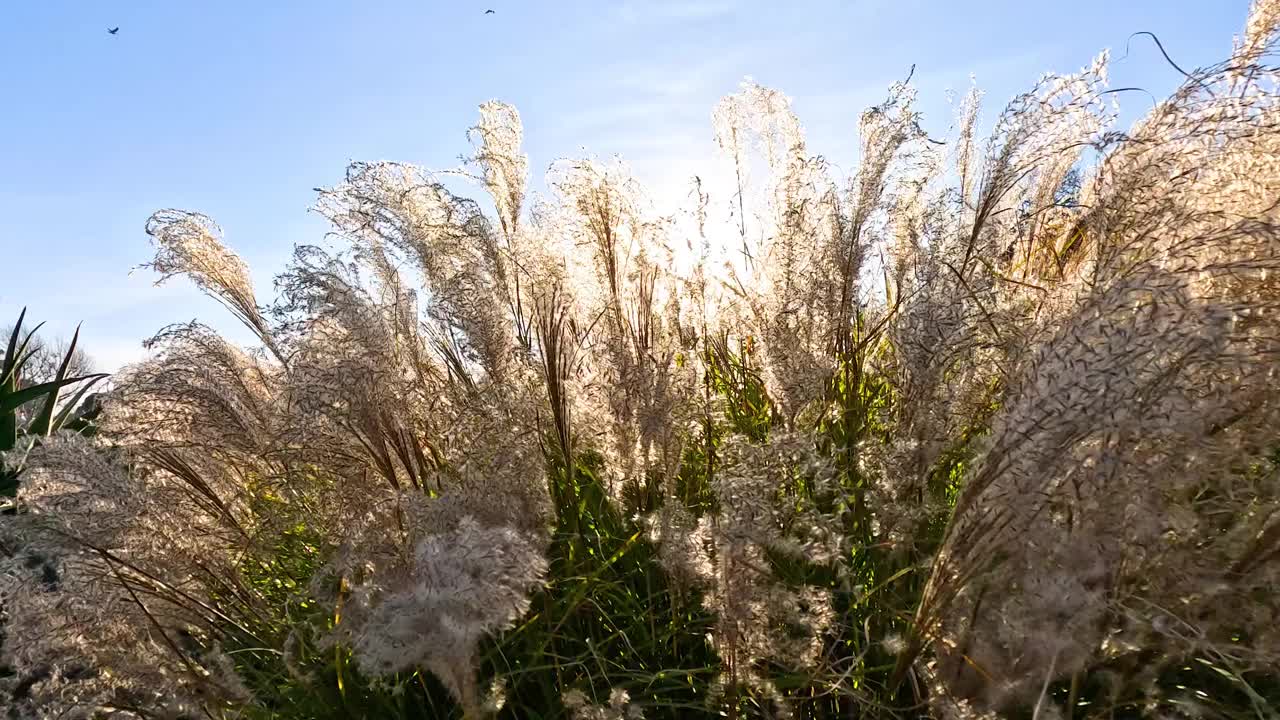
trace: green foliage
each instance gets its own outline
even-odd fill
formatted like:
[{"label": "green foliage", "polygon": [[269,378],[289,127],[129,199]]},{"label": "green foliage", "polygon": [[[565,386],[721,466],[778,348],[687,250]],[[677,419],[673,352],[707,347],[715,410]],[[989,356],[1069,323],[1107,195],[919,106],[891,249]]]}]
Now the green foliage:
[{"label": "green foliage", "polygon": [[[75,414],[90,389],[108,375],[97,374],[69,376],[70,365],[74,356],[79,333],[79,327],[53,379],[33,384],[23,384],[23,373],[34,352],[32,342],[43,322],[23,335],[22,328],[26,313],[24,308],[15,324],[0,363],[0,453],[16,450],[24,438],[35,440],[64,428],[80,432],[92,432],[92,413]],[[17,492],[21,463],[0,465],[0,497],[14,497]],[[20,412],[25,405],[41,402],[39,412],[23,423]],[[60,404],[62,390],[78,385],[71,398]]]},{"label": "green foliage", "polygon": [[563,718],[560,697],[567,688],[580,688],[588,698],[606,699],[611,689],[626,689],[634,701],[650,710],[646,717],[669,718],[709,716],[701,694],[719,671],[719,663],[705,639],[712,619],[702,606],[697,592],[682,592],[671,586],[657,561],[655,546],[645,538],[645,531],[609,504],[598,474],[603,464],[598,456],[579,457],[573,474],[553,466],[549,471],[562,482],[573,482],[580,501],[573,520],[561,516],[551,545],[551,583],[534,598],[533,609],[523,623],[492,642],[485,655],[483,671],[508,681],[505,718]]},{"label": "green foliage", "polygon": [[[576,507],[561,508],[549,553],[552,559],[551,581],[535,596],[531,611],[517,627],[487,642],[482,649],[481,678],[501,680],[507,699],[500,717],[525,719],[566,717],[560,696],[567,688],[579,688],[589,697],[607,697],[611,689],[624,688],[656,718],[712,717],[703,695],[720,670],[718,660],[706,640],[712,619],[696,592],[672,588],[656,559],[656,549],[636,522],[622,516],[608,500],[598,475],[603,459],[586,454],[568,474],[550,457],[547,469],[565,495],[579,498]],[[374,680],[362,674],[346,649],[318,642],[340,619],[342,609],[320,607],[307,593],[328,546],[301,523],[282,533],[278,543],[250,554],[241,565],[242,581],[255,597],[260,621],[241,634],[242,646],[228,648],[238,671],[259,701],[249,717],[366,718],[429,718],[462,717],[440,682],[425,671]],[[288,647],[288,658],[274,648]]]}]

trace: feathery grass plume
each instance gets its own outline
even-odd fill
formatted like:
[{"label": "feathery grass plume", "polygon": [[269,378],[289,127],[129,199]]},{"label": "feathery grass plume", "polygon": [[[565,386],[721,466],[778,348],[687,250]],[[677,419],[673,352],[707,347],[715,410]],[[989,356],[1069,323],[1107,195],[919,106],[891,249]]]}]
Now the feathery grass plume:
[{"label": "feathery grass plume", "polygon": [[222,230],[211,218],[198,213],[169,209],[154,213],[146,222],[146,232],[151,237],[156,253],[152,261],[145,266],[160,274],[159,284],[177,275],[187,275],[206,294],[223,304],[238,320],[255,333],[268,349],[279,359],[280,353],[274,342],[270,329],[259,309],[247,267],[241,258],[225,246],[221,240]]},{"label": "feathery grass plume", "polygon": [[642,720],[645,716],[640,706],[631,702],[631,698],[626,690],[616,689],[611,690],[606,704],[596,704],[591,702],[581,690],[571,689],[563,694],[562,699],[573,720]]},{"label": "feathery grass plume", "polygon": [[[553,296],[564,300],[562,312],[572,312],[581,330],[578,343],[590,342],[589,333],[599,338],[601,362],[589,368],[581,364],[582,369],[598,377],[586,381],[596,387],[611,417],[608,446],[603,449],[611,453],[611,467],[628,482],[635,473],[639,440],[635,421],[641,394],[648,388],[638,386],[647,348],[640,344],[649,341],[645,332],[653,312],[642,291],[652,290],[650,262],[646,256],[649,229],[641,216],[641,204],[637,184],[626,167],[619,162],[604,164],[587,159],[561,162],[550,171],[548,181],[555,188],[561,208],[559,231],[571,237],[572,244],[586,249],[585,258],[579,258],[573,276],[584,281],[572,296],[558,292]],[[574,358],[584,365],[593,355],[579,351]],[[642,301],[645,307],[630,308],[623,303]]]},{"label": "feathery grass plume", "polygon": [[1243,35],[1236,40],[1234,57],[1245,65],[1257,62],[1265,55],[1274,51],[1277,31],[1280,26],[1280,4],[1274,0],[1253,0]]},{"label": "feathery grass plume", "polygon": [[[207,327],[194,323],[167,327],[148,342],[156,356],[121,372],[106,402],[100,432],[135,467],[136,492],[170,497],[171,506],[148,508],[148,515],[153,516],[151,532],[168,537],[174,557],[167,565],[180,569],[179,557],[200,564],[209,559],[200,545],[201,535],[223,541],[227,550],[244,546],[260,523],[269,521],[253,508],[264,493],[272,493],[285,473],[280,440],[284,425],[280,404],[280,369],[232,345]],[[200,534],[182,536],[183,528]]]},{"label": "feathery grass plume", "polygon": [[[1068,248],[1053,246],[1058,239],[1045,229],[1063,226],[1061,216],[1071,203],[1064,196],[1064,185],[1086,149],[1098,146],[1114,115],[1104,95],[1108,54],[1103,53],[1077,75],[1044,77],[1035,89],[1016,98],[1003,112],[988,148],[987,163],[978,192],[974,223],[965,259],[1001,258],[1002,276],[1027,284],[1061,277],[1061,256]],[[1011,246],[982,248],[982,228],[999,221],[992,216],[1006,208],[1018,208],[1017,212],[1007,212],[1005,222],[1013,222]],[[1020,289],[1025,286],[1007,283],[1006,291]]]},{"label": "feathery grass plume", "polygon": [[582,278],[596,278],[576,293],[583,325],[590,328],[591,352],[583,357],[588,390],[604,399],[611,418],[609,446],[610,473],[631,488],[641,511],[650,510],[678,472],[689,429],[686,425],[696,381],[692,364],[679,360],[693,348],[680,326],[681,301],[678,280],[671,272],[672,259],[667,222],[653,217],[648,204],[628,169],[619,162],[604,164],[589,159],[558,163],[549,178],[566,210],[563,231],[589,250],[590,270]]},{"label": "feathery grass plume", "polygon": [[[342,620],[329,641],[348,643],[365,672],[384,675],[422,666],[436,674],[468,713],[479,713],[475,657],[478,639],[516,619],[528,606],[528,593],[545,571],[542,544],[548,514],[529,403],[536,395],[519,364],[495,354],[450,355],[451,346],[437,341],[432,353],[412,314],[413,304],[400,292],[398,275],[379,270],[385,301],[369,297],[356,274],[316,250],[303,253],[286,286],[295,308],[308,318],[294,375],[305,380],[294,392],[301,402],[334,396],[314,406],[332,435],[348,435],[349,453],[388,481],[381,489],[367,488],[340,519],[346,535],[312,589],[324,599],[342,605]],[[478,308],[440,299],[430,315],[438,338],[474,337],[450,312],[469,313]],[[313,445],[323,454],[343,445],[336,438],[321,436]],[[363,253],[384,264],[380,239],[369,243]],[[470,325],[488,332],[501,315]],[[360,464],[342,471],[347,483],[364,484],[352,473]],[[452,281],[444,270],[426,270],[425,275]],[[327,577],[341,579],[338,594]]]},{"label": "feathery grass plume", "polygon": [[137,442],[169,443],[204,439],[212,446],[248,455],[266,453],[271,446],[277,410],[272,406],[278,388],[276,369],[229,343],[208,326],[192,323],[167,327],[145,343],[158,354],[155,359],[128,368],[120,380],[117,397],[128,398],[106,416],[112,431]]},{"label": "feathery grass plume", "polygon": [[1076,76],[1044,76],[1033,91],[1017,96],[1003,112],[976,168],[972,159],[978,95],[972,91],[960,105],[955,156],[958,187],[926,180],[910,192],[918,194],[907,208],[916,217],[899,225],[909,233],[893,248],[894,311],[886,329],[887,353],[877,360],[894,389],[890,443],[874,453],[882,483],[873,490],[875,511],[883,530],[902,548],[929,541],[920,533],[947,509],[928,477],[948,453],[960,458],[983,427],[1011,366],[1037,342],[1039,328],[1053,328],[1054,313],[1070,303],[1061,298],[1076,291],[1060,265],[1064,245],[1078,241],[1077,233],[1064,240],[1053,234],[1082,213],[1058,195],[1085,148],[1096,144],[1110,117],[1101,95],[1105,82],[1105,54]]},{"label": "feathery grass plume", "polygon": [[[27,554],[16,561],[28,567],[6,568],[1,595],[7,624],[4,661],[12,674],[0,681],[0,711],[11,717],[47,717],[92,718],[108,713],[138,717],[184,717],[246,703],[252,699],[218,646],[180,619],[167,617],[152,604],[139,602],[128,590],[133,586],[123,582],[104,582],[96,578],[119,567],[76,558],[65,560],[55,572],[36,555]],[[133,594],[145,593],[145,582],[140,582]],[[56,573],[56,584],[48,581]]]},{"label": "feathery grass plume", "polygon": [[469,137],[480,142],[477,152],[471,160],[482,168],[484,185],[493,199],[504,235],[510,237],[517,234],[523,205],[528,174],[528,157],[521,152],[523,140],[523,128],[518,111],[512,106],[496,101],[489,101],[480,106],[480,122],[470,130]]},{"label": "feathery grass plume", "polygon": [[[487,221],[472,202],[457,198],[416,168],[385,164],[352,166],[347,182],[321,198],[320,209],[357,248],[354,269],[315,249],[303,249],[285,284],[288,310],[302,317],[294,373],[302,382],[292,390],[300,407],[312,405],[327,432],[310,443],[350,483],[367,488],[341,519],[347,535],[312,586],[325,600],[342,604],[342,620],[328,641],[349,644],[365,672],[384,675],[420,667],[432,670],[470,714],[480,713],[475,654],[480,637],[507,626],[528,608],[528,594],[546,572],[542,546],[548,511],[536,445],[536,389],[531,371],[515,353],[524,299],[501,296],[510,289],[507,262],[516,216],[503,218],[509,248],[500,249]],[[496,124],[484,136],[486,182],[507,184],[495,201],[516,203],[521,192],[507,158],[518,146],[497,147]],[[427,319],[423,323],[390,254],[392,249],[416,261],[428,290]],[[387,480],[380,490],[365,485],[361,465]],[[327,455],[345,444],[354,466]],[[518,125],[505,128],[518,142]]]},{"label": "feathery grass plume", "polygon": [[976,126],[980,111],[983,94],[976,84],[972,84],[957,108],[955,137],[954,142],[954,166],[959,178],[957,188],[961,203],[968,204],[973,195],[976,173],[973,165],[976,155]]},{"label": "feathery grass plume", "polygon": [[[787,168],[804,164],[803,131],[796,116],[791,112],[789,99],[778,91],[763,87],[748,79],[744,81],[742,91],[722,99],[713,111],[712,122],[718,146],[730,156],[734,166],[737,184],[734,198],[737,203],[736,213],[744,261],[749,266],[756,256],[756,240],[750,239],[747,227],[746,197],[751,179],[751,151],[757,148],[763,151],[767,170],[778,177],[784,177]],[[761,237],[769,230],[761,228]]]},{"label": "feathery grass plume", "polygon": [[516,337],[526,351],[530,349],[532,310],[528,275],[540,260],[534,256],[538,248],[536,237],[531,237],[522,222],[528,179],[528,156],[522,153],[523,129],[518,111],[510,105],[496,101],[489,101],[480,106],[481,121],[469,130],[468,137],[477,145],[476,154],[467,161],[479,167],[483,184],[494,203],[502,236],[502,253],[495,265],[496,278],[505,290],[509,311],[515,323]]},{"label": "feathery grass plume", "polygon": [[[527,607],[528,589],[540,579],[547,510],[534,429],[537,391],[507,353],[483,336],[502,322],[500,312],[487,326],[468,301],[435,294],[425,326],[381,235],[365,235],[349,264],[313,248],[300,248],[293,267],[284,278],[279,327],[268,332],[283,367],[267,366],[199,325],[172,327],[153,340],[161,355],[127,372],[112,400],[106,434],[137,467],[122,498],[145,490],[162,503],[118,518],[131,533],[124,549],[132,570],[163,586],[163,606],[192,614],[241,645],[251,636],[255,654],[278,642],[296,648],[317,644],[318,633],[271,617],[282,610],[249,574],[284,571],[276,562],[317,566],[316,575],[287,578],[313,587],[319,600],[341,600],[328,593],[325,578],[336,576],[347,593],[359,590],[371,606],[406,601],[416,592],[443,594],[453,613],[471,612],[473,624],[449,621],[404,661],[436,671],[455,695],[474,709],[474,662],[457,669],[451,662],[457,652],[474,653],[478,637],[511,621]],[[415,547],[421,560],[412,571],[431,587],[387,595],[379,586],[356,583],[378,557],[414,557]],[[374,675],[387,669],[372,625],[357,644],[358,616],[352,604],[345,627],[357,657]],[[434,253],[424,263],[426,275],[457,286],[480,281],[481,269],[454,271]],[[511,587],[511,604],[493,616],[496,585],[467,586],[481,572],[500,583],[517,570],[532,573]],[[431,538],[398,504],[404,493],[435,505]],[[270,557],[298,534],[319,538],[315,559]],[[433,330],[466,337],[466,356],[451,355],[428,339]],[[439,557],[460,536],[478,538],[469,557]],[[447,215],[456,209],[444,194],[427,194],[439,202],[425,205]],[[483,218],[475,214],[461,225],[466,232],[486,232]],[[131,590],[129,580],[116,578],[117,590]],[[432,239],[429,231],[417,227],[419,241]],[[226,289],[207,283],[201,286],[216,294]],[[53,465],[35,469],[38,482]],[[150,613],[144,596],[134,604]],[[217,614],[228,627],[207,618]]]},{"label": "feathery grass plume", "polygon": [[816,453],[812,436],[777,433],[760,445],[740,437],[731,438],[723,449],[723,460],[712,482],[719,510],[712,522],[714,577],[711,599],[718,616],[713,638],[725,666],[727,697],[732,698],[741,689],[756,692],[785,708],[787,703],[770,680],[767,671],[772,665],[820,675],[827,634],[836,632],[830,591],[783,579],[775,572],[779,563],[791,560],[808,566],[837,564],[844,555],[836,518],[819,510],[817,499],[831,492],[832,471],[828,463]]},{"label": "feathery grass plume", "polygon": [[710,587],[715,581],[715,568],[713,563],[714,543],[711,516],[694,517],[680,497],[668,497],[654,514],[648,518],[651,541],[658,547],[659,561],[674,585],[681,591]]},{"label": "feathery grass plume", "polygon": [[467,363],[474,363],[492,378],[503,378],[513,360],[515,338],[506,308],[503,260],[495,232],[474,201],[455,196],[428,173],[411,165],[386,162],[355,163],[348,168],[345,182],[322,195],[316,207],[350,243],[359,248],[392,247],[414,262],[424,278],[428,292],[427,313],[443,332],[456,341]]},{"label": "feathery grass plume", "polygon": [[539,541],[508,527],[482,525],[474,518],[465,514],[446,529],[428,521],[407,527],[413,554],[405,561],[400,555],[364,569],[362,576],[356,579],[343,606],[343,618],[335,632],[349,641],[358,662],[369,672],[385,674],[425,667],[442,680],[470,717],[481,713],[482,701],[477,684],[476,648],[481,638],[488,633],[505,628],[529,610],[529,592],[541,583],[547,567]]},{"label": "feathery grass plume", "polygon": [[[834,370],[829,349],[841,332],[832,307],[831,270],[860,261],[856,250],[840,247],[838,206],[822,159],[808,157],[802,126],[790,108],[790,101],[782,93],[747,81],[740,93],[724,98],[713,113],[717,141],[733,158],[738,178],[737,201],[744,261],[732,272],[743,314],[751,319],[750,335],[762,345],[763,371],[767,389],[788,421],[818,396]],[[746,218],[752,148],[761,149],[770,181],[761,197],[755,193],[758,238],[748,236]]]},{"label": "feathery grass plume", "polygon": [[[307,460],[318,461],[348,479],[368,472],[382,479],[388,487],[428,489],[425,482],[440,464],[443,448],[433,441],[439,436],[439,419],[448,416],[453,394],[447,368],[430,350],[417,313],[415,298],[404,292],[398,276],[387,271],[383,262],[368,270],[383,269],[380,284],[370,289],[362,285],[361,265],[352,267],[314,247],[297,248],[294,265],[280,280],[284,300],[278,309],[282,316],[298,318],[288,323],[294,335],[287,393],[291,413],[289,433],[297,451]],[[464,385],[471,377],[469,369],[459,368],[458,384]],[[379,253],[373,259],[386,260]]]},{"label": "feathery grass plume", "polygon": [[[838,292],[827,302],[834,304],[840,333],[835,339],[836,351],[848,354],[849,330],[864,299],[858,286],[867,256],[873,247],[884,244],[886,229],[876,225],[883,214],[896,204],[898,194],[907,195],[895,185],[915,182],[916,203],[931,172],[936,172],[930,150],[922,141],[927,138],[920,124],[920,114],[914,110],[915,91],[906,81],[893,84],[886,101],[863,112],[860,122],[861,160],[845,201],[847,220],[843,221],[828,263],[838,270]],[[902,167],[904,157],[915,154],[921,158],[920,167]],[[916,243],[904,236],[898,242]]]},{"label": "feathery grass plume", "polygon": [[[953,693],[982,696],[990,704],[1024,700],[1051,665],[1060,675],[1081,671],[1102,657],[1104,637],[1117,643],[1133,618],[1150,618],[1153,607],[1194,609],[1193,596],[1212,588],[1221,603],[1238,589],[1248,595],[1259,578],[1223,576],[1206,586],[1205,579],[1238,562],[1225,538],[1211,542],[1225,527],[1196,518],[1213,505],[1185,505],[1200,492],[1230,492],[1243,463],[1267,451],[1257,440],[1275,420],[1275,410],[1258,393],[1273,379],[1264,362],[1280,348],[1263,346],[1235,332],[1233,314],[1259,309],[1194,298],[1172,272],[1152,271],[1098,295],[1040,352],[996,418],[989,444],[968,480],[921,606],[924,623],[938,617],[954,650]],[[1220,642],[1249,625],[1234,617],[1225,627],[1201,626],[1203,642],[1221,633]],[[1187,525],[1177,530],[1158,519],[1187,515]],[[1275,501],[1274,489],[1237,508]],[[1271,662],[1275,648],[1250,648]],[[999,687],[986,687],[985,678],[998,678]],[[1217,555],[1214,574],[1204,562]],[[1131,620],[1112,626],[1124,614]]]},{"label": "feathery grass plume", "polygon": [[565,483],[558,483],[554,477],[549,480],[557,512],[576,505],[575,487],[571,475],[575,466],[575,450],[577,446],[576,428],[574,415],[575,379],[578,373],[580,339],[576,335],[569,307],[559,285],[555,285],[536,296],[534,316],[535,331],[551,419],[555,458],[568,476]]},{"label": "feathery grass plume", "polygon": [[1047,680],[1120,664],[1135,653],[1158,653],[1157,670],[1198,654],[1236,673],[1274,667],[1279,649],[1269,625],[1275,610],[1257,595],[1258,583],[1274,582],[1275,567],[1255,562],[1273,552],[1269,520],[1280,494],[1268,461],[1277,414],[1273,394],[1277,295],[1274,277],[1280,258],[1280,227],[1275,206],[1277,131],[1259,120],[1275,103],[1276,68],[1253,66],[1244,81],[1230,64],[1195,72],[1174,97],[1151,112],[1100,164],[1084,226],[1091,242],[1090,277],[1046,339],[1019,366],[959,498],[916,618],[919,631],[940,639],[938,672],[949,693],[995,707],[1029,703]]},{"label": "feathery grass plume", "polygon": [[1107,55],[1103,52],[1089,67],[1078,74],[1067,76],[1045,75],[1033,89],[1016,97],[1003,111],[988,141],[971,211],[966,213],[962,250],[956,263],[960,275],[967,278],[970,273],[970,263],[983,258],[990,260],[1012,254],[1007,262],[1030,263],[1029,248],[1022,253],[995,241],[1011,235],[1016,216],[1012,211],[1025,201],[1032,203],[1031,212],[1040,211],[1045,205],[1034,205],[1035,198],[1056,190],[1063,176],[1107,121],[1106,106],[1101,91],[1105,87]]},{"label": "feathery grass plume", "polygon": [[[192,586],[191,580],[173,576],[165,552],[182,553],[152,533],[148,521],[156,518],[149,504],[173,499],[149,491],[120,460],[76,433],[58,433],[36,447],[18,499],[21,511],[4,531],[20,551],[4,559],[0,582],[0,602],[6,616],[3,664],[11,669],[2,698],[12,716],[98,717],[110,710],[174,718],[250,701],[250,696],[219,647],[215,619],[196,603],[187,602],[182,585]],[[204,540],[204,551],[216,553],[220,543],[211,537]]]}]

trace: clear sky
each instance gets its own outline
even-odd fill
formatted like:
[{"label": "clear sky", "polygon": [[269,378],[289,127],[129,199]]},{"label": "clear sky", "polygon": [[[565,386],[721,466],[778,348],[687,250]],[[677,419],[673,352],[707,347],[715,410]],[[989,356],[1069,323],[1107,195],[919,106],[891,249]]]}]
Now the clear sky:
[{"label": "clear sky", "polygon": [[[150,256],[142,224],[155,209],[175,207],[206,212],[225,228],[227,242],[253,266],[260,300],[271,298],[271,278],[282,268],[295,244],[321,241],[326,226],[309,210],[314,186],[336,184],[350,160],[401,160],[439,169],[456,165],[478,104],[492,97],[516,104],[522,115],[535,183],[549,162],[581,151],[623,155],[660,201],[673,196],[714,152],[709,112],[747,76],[788,93],[809,134],[810,148],[849,170],[855,166],[857,115],[913,64],[928,129],[942,134],[951,122],[946,89],[966,90],[971,73],[986,92],[985,119],[1046,70],[1076,71],[1104,47],[1113,49],[1112,86],[1139,85],[1162,97],[1180,78],[1148,40],[1137,37],[1122,60],[1129,35],[1142,30],[1157,33],[1174,60],[1187,69],[1225,59],[1248,11],[1248,0],[602,0],[571,2],[499,0],[0,0],[0,325],[12,322],[21,306],[64,336],[83,320],[85,348],[108,370],[141,356],[140,341],[164,325],[198,317],[226,327],[226,314],[183,281],[155,289],[149,271],[129,272]],[[1150,105],[1147,96],[1129,93],[1120,98],[1128,119]]]}]

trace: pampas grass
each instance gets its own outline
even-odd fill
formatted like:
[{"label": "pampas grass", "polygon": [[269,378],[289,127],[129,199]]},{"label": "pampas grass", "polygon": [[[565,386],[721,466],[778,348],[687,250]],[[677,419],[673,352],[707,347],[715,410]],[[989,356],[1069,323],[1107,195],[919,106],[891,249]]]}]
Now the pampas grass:
[{"label": "pampas grass", "polygon": [[[13,513],[3,524],[3,705],[12,717],[254,717],[767,718],[1047,716],[1270,717],[1280,708],[1280,467],[1275,367],[1280,359],[1280,141],[1275,1],[1258,0],[1229,60],[1188,74],[1184,85],[1128,131],[1115,129],[1104,54],[1076,75],[1049,75],[999,113],[989,138],[977,137],[978,92],[963,99],[952,138],[931,138],[905,81],[861,117],[861,166],[843,183],[811,152],[785,95],[750,83],[714,109],[715,138],[736,170],[733,188],[696,187],[697,206],[680,216],[659,216],[624,164],[586,158],[552,165],[546,198],[530,194],[519,113],[498,101],[482,105],[467,173],[489,194],[485,203],[459,196],[428,170],[397,163],[355,163],[315,206],[334,228],[331,247],[298,247],[271,303],[261,302],[214,221],[194,212],[163,210],[147,223],[162,279],[186,275],[255,333],[259,347],[238,348],[201,323],[169,327],[154,337],[155,357],[118,375],[95,438],[55,437],[30,454]],[[691,267],[673,261],[678,247],[694,249]]]}]

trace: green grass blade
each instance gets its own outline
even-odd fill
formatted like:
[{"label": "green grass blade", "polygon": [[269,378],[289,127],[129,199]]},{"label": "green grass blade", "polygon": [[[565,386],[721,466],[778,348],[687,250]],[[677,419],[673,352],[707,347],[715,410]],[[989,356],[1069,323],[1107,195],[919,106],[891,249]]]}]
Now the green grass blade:
[{"label": "green grass blade", "polygon": [[[13,449],[16,444],[17,436],[17,419],[16,410],[12,410],[0,411],[0,451],[8,451]],[[0,397],[7,397],[9,393],[9,384],[5,383],[0,391]]]},{"label": "green grass blade", "polygon": [[[28,352],[27,349],[37,332],[45,323],[40,323],[29,332],[18,347],[7,355],[2,373],[0,373],[0,382],[5,382],[9,380],[14,380],[15,384],[21,369],[35,352],[34,349]],[[11,349],[16,336],[11,339]]]},{"label": "green grass blade", "polygon": [[[61,384],[48,392],[44,405],[30,427],[29,432],[36,435],[47,436],[53,429],[53,419],[60,395]],[[76,349],[80,329],[78,325],[65,355],[54,378],[54,382],[61,382],[65,379]]]},{"label": "green grass blade", "polygon": [[0,398],[0,413],[6,413],[16,409],[22,405],[37,399],[52,391],[80,382],[92,379],[99,379],[107,377],[107,373],[97,373],[97,374],[68,378],[61,381],[51,381],[19,390]]},{"label": "green grass blade", "polygon": [[24,307],[21,312],[11,334],[3,360],[3,364],[0,368],[0,384],[3,384],[8,378],[12,370],[12,365],[16,365],[16,349],[21,331],[22,322],[25,318],[26,308]]},{"label": "green grass blade", "polygon": [[84,397],[93,387],[98,382],[105,378],[105,376],[89,379],[64,406],[63,408],[54,419],[49,432],[54,432],[65,426],[72,414],[79,406]]}]

